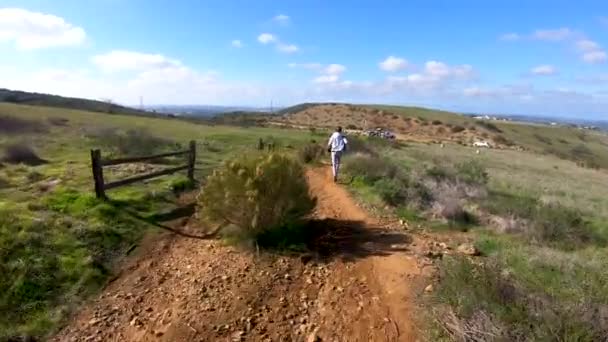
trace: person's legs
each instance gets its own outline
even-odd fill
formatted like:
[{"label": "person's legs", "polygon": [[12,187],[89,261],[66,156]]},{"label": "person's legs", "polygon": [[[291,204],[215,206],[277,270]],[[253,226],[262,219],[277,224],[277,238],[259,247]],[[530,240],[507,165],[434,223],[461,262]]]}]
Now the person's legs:
[{"label": "person's legs", "polygon": [[332,153],[332,163],[333,167],[334,181],[337,181],[339,173],[340,165],[341,161],[341,157],[342,151],[337,151]]},{"label": "person's legs", "polygon": [[336,179],[337,175],[337,171],[336,167],[337,163],[336,157],[337,159],[337,152],[332,151],[331,153],[332,171],[333,177],[335,181]]}]

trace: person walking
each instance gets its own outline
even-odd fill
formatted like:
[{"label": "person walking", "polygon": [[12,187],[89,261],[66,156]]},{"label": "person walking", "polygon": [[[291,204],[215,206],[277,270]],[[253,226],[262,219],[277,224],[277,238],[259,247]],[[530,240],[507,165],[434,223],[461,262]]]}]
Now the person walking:
[{"label": "person walking", "polygon": [[332,167],[333,175],[334,182],[337,182],[340,165],[341,158],[342,154],[346,151],[348,142],[346,138],[342,133],[342,127],[337,127],[336,131],[332,133],[329,139],[328,144],[328,150],[331,154]]}]

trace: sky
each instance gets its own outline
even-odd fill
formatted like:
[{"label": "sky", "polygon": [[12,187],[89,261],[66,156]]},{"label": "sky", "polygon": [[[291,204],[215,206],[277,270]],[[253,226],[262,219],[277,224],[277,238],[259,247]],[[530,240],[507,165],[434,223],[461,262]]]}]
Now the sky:
[{"label": "sky", "polygon": [[608,1],[522,0],[369,1],[357,0],[301,0],[297,1],[241,0],[172,1],[164,0],[0,0],[0,87],[111,101],[129,105],[139,105],[141,97],[145,105],[172,104],[193,104],[255,106],[286,106],[304,102],[330,101],[414,105],[469,112],[547,115],[579,118],[608,119]]}]

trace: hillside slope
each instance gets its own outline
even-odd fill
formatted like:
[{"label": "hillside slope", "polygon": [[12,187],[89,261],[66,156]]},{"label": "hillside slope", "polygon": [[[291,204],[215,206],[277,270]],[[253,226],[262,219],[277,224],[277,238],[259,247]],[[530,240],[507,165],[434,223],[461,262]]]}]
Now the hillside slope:
[{"label": "hillside slope", "polygon": [[79,98],[66,97],[55,95],[29,92],[5,89],[0,88],[0,102],[5,102],[17,104],[22,104],[38,106],[56,107],[106,113],[117,114],[140,115],[150,115],[150,113],[137,109],[115,104],[108,101],[102,101]]},{"label": "hillside slope", "polygon": [[351,130],[363,130],[381,127],[397,133],[398,138],[411,141],[434,142],[451,142],[469,145],[478,140],[490,141],[496,148],[511,148],[524,149],[543,154],[550,154],[576,162],[582,166],[594,168],[608,168],[608,137],[605,133],[568,127],[559,127],[513,122],[478,120],[451,112],[415,107],[337,104],[304,104],[284,109],[281,119],[284,123],[303,126],[332,128],[339,125]]}]

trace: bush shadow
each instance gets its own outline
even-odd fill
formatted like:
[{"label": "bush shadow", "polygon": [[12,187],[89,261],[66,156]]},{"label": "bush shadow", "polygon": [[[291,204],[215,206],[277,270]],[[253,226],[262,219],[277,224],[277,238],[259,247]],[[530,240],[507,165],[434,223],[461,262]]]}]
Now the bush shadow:
[{"label": "bush shadow", "polygon": [[258,246],[268,250],[301,254],[304,262],[315,258],[326,262],[335,259],[350,262],[372,256],[383,256],[398,252],[408,251],[407,247],[412,241],[411,237],[401,232],[382,228],[370,227],[361,221],[330,219],[315,219],[306,221],[290,226],[268,231],[257,237]]}]

